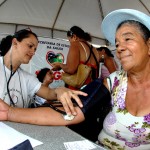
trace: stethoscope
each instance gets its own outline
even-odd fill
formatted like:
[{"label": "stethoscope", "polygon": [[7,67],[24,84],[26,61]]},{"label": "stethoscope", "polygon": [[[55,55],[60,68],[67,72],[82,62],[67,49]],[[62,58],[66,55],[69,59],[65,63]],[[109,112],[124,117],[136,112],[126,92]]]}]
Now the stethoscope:
[{"label": "stethoscope", "polygon": [[11,57],[12,53],[11,51],[12,51],[10,48],[10,75],[8,79],[7,81],[7,79],[5,67],[4,60],[4,56],[3,59],[3,65],[5,76],[7,87],[7,91],[10,101],[10,106],[11,104],[14,108],[16,105],[13,100],[10,94],[9,85],[9,84],[11,80],[11,79],[16,72],[17,71],[18,72],[20,87],[22,100],[23,104],[23,109],[25,105],[24,106],[24,101],[23,96],[21,82],[19,72],[17,70],[13,72],[12,59],[12,55]]},{"label": "stethoscope", "polygon": [[8,79],[7,81],[7,79],[5,67],[4,62],[4,57],[3,59],[3,65],[5,76],[7,88],[7,92],[10,100],[10,104],[14,106],[15,108],[15,104],[12,99],[10,94],[9,85],[10,81],[12,77],[15,73],[17,71],[13,72],[12,71],[12,64],[10,67],[10,75]]}]

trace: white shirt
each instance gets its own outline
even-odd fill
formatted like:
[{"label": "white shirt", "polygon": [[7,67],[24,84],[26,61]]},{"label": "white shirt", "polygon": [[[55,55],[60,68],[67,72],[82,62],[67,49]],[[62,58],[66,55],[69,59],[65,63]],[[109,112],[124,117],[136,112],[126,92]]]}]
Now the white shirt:
[{"label": "white shirt", "polygon": [[[36,77],[20,68],[19,67],[12,77],[9,83],[8,87],[10,95],[16,107],[27,107],[30,105],[30,101],[31,99],[38,90],[40,89],[41,85],[41,84]],[[0,57],[0,73],[1,77],[0,82],[0,98],[6,102],[6,103],[10,105],[11,104],[10,99],[8,93],[7,87],[7,83],[9,79],[11,71],[3,64],[3,57]]]}]

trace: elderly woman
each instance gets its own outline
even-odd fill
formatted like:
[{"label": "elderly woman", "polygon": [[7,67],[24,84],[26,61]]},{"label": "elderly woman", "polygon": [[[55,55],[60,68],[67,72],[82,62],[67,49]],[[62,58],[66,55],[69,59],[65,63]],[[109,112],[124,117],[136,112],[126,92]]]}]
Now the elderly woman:
[{"label": "elderly woman", "polygon": [[113,105],[112,110],[106,117],[104,121],[103,128],[98,138],[100,143],[106,147],[110,149],[116,150],[118,149],[122,150],[126,149],[128,150],[132,149],[141,150],[150,150],[150,93],[150,32],[150,17],[143,13],[135,10],[126,9],[122,9],[111,12],[103,21],[102,26],[102,30],[105,36],[109,42],[116,45],[116,54],[121,63],[123,70],[111,74],[108,81],[105,84],[108,88],[112,94],[112,103]]}]

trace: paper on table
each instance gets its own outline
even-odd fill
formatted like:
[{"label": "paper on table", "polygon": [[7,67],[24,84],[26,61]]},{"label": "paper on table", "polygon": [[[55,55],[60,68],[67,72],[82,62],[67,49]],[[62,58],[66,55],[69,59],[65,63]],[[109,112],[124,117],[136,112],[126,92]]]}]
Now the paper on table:
[{"label": "paper on table", "polygon": [[83,140],[81,141],[67,142],[64,143],[64,145],[66,149],[67,150],[91,150],[97,147],[91,142],[87,140]]},{"label": "paper on table", "polygon": [[43,143],[30,137],[23,134],[10,127],[5,124],[1,122],[0,123],[0,150],[6,150],[11,148],[24,141],[28,139],[30,142],[32,146],[33,147],[43,144]]}]

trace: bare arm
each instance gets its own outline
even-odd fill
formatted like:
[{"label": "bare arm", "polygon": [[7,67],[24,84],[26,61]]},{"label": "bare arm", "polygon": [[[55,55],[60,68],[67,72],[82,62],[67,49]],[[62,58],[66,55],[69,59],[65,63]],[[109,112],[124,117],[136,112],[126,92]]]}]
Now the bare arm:
[{"label": "bare arm", "polygon": [[48,108],[17,108],[11,107],[5,103],[5,102],[0,99],[0,120],[3,121],[9,121],[23,123],[33,124],[40,125],[69,125],[78,123],[84,120],[84,116],[82,112],[79,107],[76,107],[77,114],[73,120],[69,121],[64,120],[64,119],[61,114],[52,109],[47,107]]},{"label": "bare arm", "polygon": [[103,83],[108,90],[110,91],[110,90],[107,83],[107,78],[105,78],[103,82]]},{"label": "bare arm", "polygon": [[74,42],[72,43],[71,43],[67,57],[67,59],[66,64],[59,63],[57,62],[52,64],[53,66],[53,70],[57,70],[58,68],[63,70],[65,72],[71,74],[75,74],[73,73],[77,70],[78,64],[79,66],[80,57],[79,44],[78,46],[79,42]]},{"label": "bare arm", "polygon": [[110,73],[111,73],[117,70],[118,67],[117,64],[116,64],[114,59],[112,58],[107,58],[106,63],[105,61],[105,65]]},{"label": "bare arm", "polygon": [[48,100],[52,100],[56,99],[60,101],[62,104],[64,108],[66,113],[69,114],[77,115],[76,114],[76,110],[71,100],[72,98],[77,102],[80,107],[82,107],[83,106],[80,99],[79,99],[78,95],[88,96],[87,95],[87,94],[83,92],[79,91],[71,90],[67,88],[63,87],[60,87],[55,89],[51,89],[47,87],[42,85],[40,89],[37,93],[37,95],[44,98]]}]

